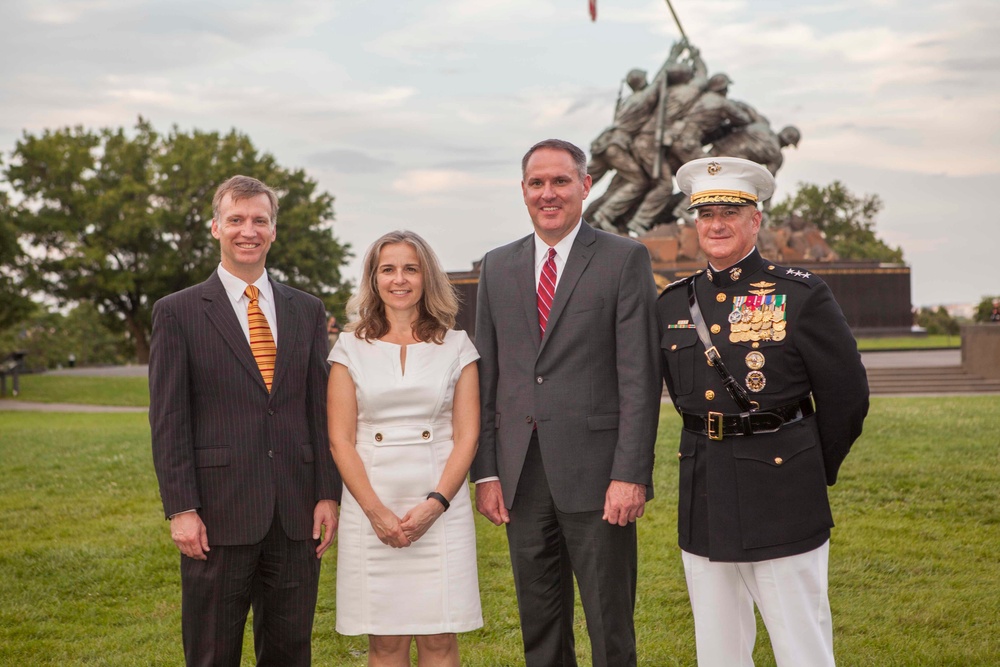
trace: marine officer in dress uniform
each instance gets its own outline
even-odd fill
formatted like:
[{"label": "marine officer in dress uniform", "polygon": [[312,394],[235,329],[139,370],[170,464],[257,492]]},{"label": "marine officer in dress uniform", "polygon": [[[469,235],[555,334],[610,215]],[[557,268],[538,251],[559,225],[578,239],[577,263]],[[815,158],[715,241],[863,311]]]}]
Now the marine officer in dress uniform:
[{"label": "marine officer in dress uniform", "polygon": [[763,165],[737,158],[716,157],[689,161],[677,172],[678,187],[691,197],[700,245],[709,260],[708,268],[666,287],[657,304],[665,382],[683,421],[679,450],[679,541],[695,623],[699,667],[752,667],[756,604],[767,626],[778,667],[834,666],[827,574],[830,532],[833,522],[827,491],[860,431],[869,406],[867,378],[852,333],[828,286],[810,271],[779,266],[761,257],[755,246],[762,215],[756,206],[774,193],[774,178]]}]

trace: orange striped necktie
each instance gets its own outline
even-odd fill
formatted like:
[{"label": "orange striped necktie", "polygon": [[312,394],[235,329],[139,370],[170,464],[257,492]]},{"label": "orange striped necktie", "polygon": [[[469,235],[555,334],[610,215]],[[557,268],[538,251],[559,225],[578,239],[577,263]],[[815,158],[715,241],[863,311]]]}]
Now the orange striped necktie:
[{"label": "orange striped necktie", "polygon": [[251,351],[256,361],[268,391],[270,392],[274,373],[276,354],[276,348],[269,324],[259,305],[259,288],[253,285],[248,285],[244,293],[249,298],[248,316]]}]

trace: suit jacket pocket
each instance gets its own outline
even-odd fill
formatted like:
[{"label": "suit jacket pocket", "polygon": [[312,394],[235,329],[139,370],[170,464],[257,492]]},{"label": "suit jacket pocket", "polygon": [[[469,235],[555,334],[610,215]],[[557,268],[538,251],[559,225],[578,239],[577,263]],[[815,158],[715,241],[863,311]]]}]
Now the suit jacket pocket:
[{"label": "suit jacket pocket", "polygon": [[567,317],[586,312],[597,310],[603,308],[604,302],[603,298],[598,297],[580,301],[577,303],[568,303],[564,312],[564,316]]},{"label": "suit jacket pocket", "polygon": [[304,444],[300,445],[300,449],[302,456],[302,463],[314,463],[314,450],[311,444]]},{"label": "suit jacket pocket", "polygon": [[737,481],[743,548],[753,548],[783,544],[810,538],[831,527],[833,522],[828,500],[822,453],[814,416],[772,434],[741,438],[733,446],[736,463]]},{"label": "suit jacket pocket", "polygon": [[612,413],[614,414],[592,415],[587,417],[588,430],[595,431],[617,429],[619,424],[619,413]]},{"label": "suit jacket pocket", "polygon": [[665,367],[669,369],[669,388],[675,396],[682,396],[692,392],[696,373],[696,363],[700,349],[696,329],[668,329],[661,337],[661,352]]},{"label": "suit jacket pocket", "polygon": [[227,447],[215,447],[213,448],[198,448],[194,450],[195,456],[195,468],[216,467],[221,467],[230,465],[231,448]]}]

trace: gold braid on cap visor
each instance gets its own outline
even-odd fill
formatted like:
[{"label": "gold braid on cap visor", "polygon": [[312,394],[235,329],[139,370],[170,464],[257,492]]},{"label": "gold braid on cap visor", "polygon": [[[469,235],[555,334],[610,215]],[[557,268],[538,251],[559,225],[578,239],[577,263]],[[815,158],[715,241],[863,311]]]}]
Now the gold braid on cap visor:
[{"label": "gold braid on cap visor", "polygon": [[756,203],[759,200],[757,196],[749,193],[737,190],[706,190],[691,195],[691,206],[710,204],[744,204],[750,202]]}]

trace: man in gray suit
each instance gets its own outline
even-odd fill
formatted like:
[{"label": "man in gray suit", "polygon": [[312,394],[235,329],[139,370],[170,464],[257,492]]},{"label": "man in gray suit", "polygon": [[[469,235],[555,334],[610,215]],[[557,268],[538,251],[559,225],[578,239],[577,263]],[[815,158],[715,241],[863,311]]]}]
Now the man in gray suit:
[{"label": "man in gray suit", "polygon": [[239,666],[248,609],[254,608],[254,641],[258,665],[310,665],[311,637],[321,557],[331,543],[337,526],[336,508],[341,483],[328,446],[326,423],[327,338],[325,309],[318,298],[270,280],[265,270],[266,255],[276,236],[277,196],[259,180],[237,175],[219,186],[213,201],[212,235],[221,243],[221,265],[207,281],[159,300],[154,306],[149,371],[153,458],[171,536],[181,553],[182,621],[185,657],[188,665]]},{"label": "man in gray suit", "polygon": [[574,573],[579,584],[596,666],[636,665],[634,614],[637,561],[636,521],[652,493],[652,467],[660,394],[654,284],[647,249],[632,240],[597,230],[582,222],[582,208],[591,186],[584,152],[568,142],[547,139],[531,148],[522,160],[522,191],[535,233],[486,254],[482,262],[477,303],[476,344],[480,353],[481,437],[472,470],[478,510],[496,525],[506,524],[527,666],[576,665],[573,633]]}]

